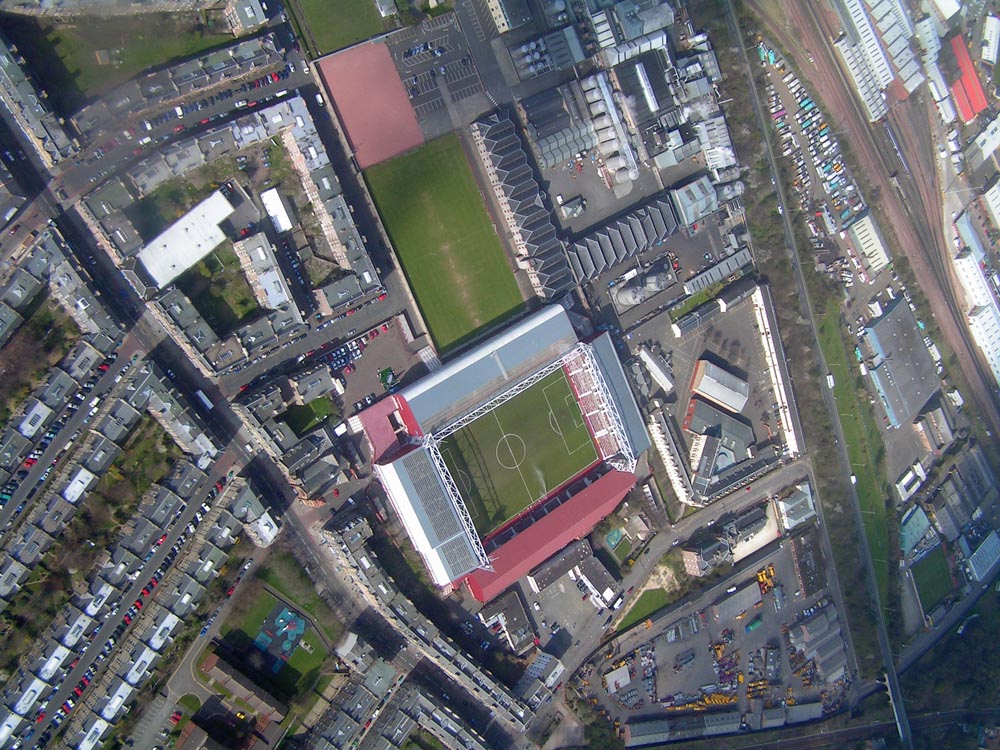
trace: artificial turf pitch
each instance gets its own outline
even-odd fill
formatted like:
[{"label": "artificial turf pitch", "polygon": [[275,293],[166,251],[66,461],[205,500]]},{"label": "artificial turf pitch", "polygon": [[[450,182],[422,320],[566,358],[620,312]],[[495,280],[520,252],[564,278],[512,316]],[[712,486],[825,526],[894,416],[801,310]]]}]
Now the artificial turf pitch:
[{"label": "artificial turf pitch", "polygon": [[597,460],[596,449],[564,371],[560,368],[514,398],[463,428],[445,440],[442,446],[442,456],[457,484],[479,534],[485,536]]},{"label": "artificial turf pitch", "polygon": [[478,329],[505,319],[521,308],[522,298],[505,253],[486,210],[477,184],[457,136],[449,135],[433,141],[418,149],[367,169],[365,175],[378,209],[434,341],[440,350],[460,345]]}]

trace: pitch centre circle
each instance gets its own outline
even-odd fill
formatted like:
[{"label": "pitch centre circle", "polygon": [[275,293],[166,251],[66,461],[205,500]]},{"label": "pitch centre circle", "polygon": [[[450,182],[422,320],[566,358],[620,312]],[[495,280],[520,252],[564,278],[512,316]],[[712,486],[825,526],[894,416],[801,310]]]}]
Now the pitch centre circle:
[{"label": "pitch centre circle", "polygon": [[523,463],[526,457],[526,447],[522,438],[518,435],[514,433],[506,433],[498,439],[496,451],[497,462],[502,468],[513,471],[518,469]]}]

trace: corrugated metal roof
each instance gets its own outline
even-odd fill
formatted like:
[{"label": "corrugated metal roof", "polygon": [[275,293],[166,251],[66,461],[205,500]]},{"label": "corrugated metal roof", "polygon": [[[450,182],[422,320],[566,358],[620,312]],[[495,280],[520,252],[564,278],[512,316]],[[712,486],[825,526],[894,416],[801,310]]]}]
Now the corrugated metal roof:
[{"label": "corrugated metal roof", "polygon": [[633,454],[637,456],[650,447],[650,440],[643,420],[609,334],[604,333],[592,342],[591,346],[611,393],[612,398],[622,420]]},{"label": "corrugated metal roof", "polygon": [[484,602],[492,600],[523,576],[568,544],[589,534],[596,524],[612,512],[636,483],[636,476],[627,472],[611,471],[537,521],[491,554],[494,571],[476,570],[464,579],[475,599]]},{"label": "corrugated metal roof", "polygon": [[399,396],[405,401],[424,433],[434,432],[491,397],[499,391],[570,350],[578,340],[567,313],[560,305],[550,305],[526,318],[432,374],[401,391]]}]

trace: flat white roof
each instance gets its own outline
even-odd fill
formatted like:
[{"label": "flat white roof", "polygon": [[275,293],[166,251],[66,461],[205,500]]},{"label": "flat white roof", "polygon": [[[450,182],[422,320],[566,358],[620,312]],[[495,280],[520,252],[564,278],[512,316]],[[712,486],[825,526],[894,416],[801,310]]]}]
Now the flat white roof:
[{"label": "flat white roof", "polygon": [[276,188],[272,188],[261,193],[261,200],[265,210],[272,221],[277,232],[280,233],[291,231],[293,226],[284,204]]},{"label": "flat white roof", "polygon": [[185,271],[193,266],[225,240],[225,236],[218,225],[233,213],[234,207],[221,192],[215,191],[138,252],[138,258],[159,289],[165,287]]},{"label": "flat white roof", "polygon": [[93,473],[81,466],[70,482],[62,492],[62,496],[70,503],[76,504],[87,490],[89,489],[97,478]]},{"label": "flat white roof", "polygon": [[86,733],[84,737],[77,746],[77,750],[94,750],[99,744],[101,739],[110,727],[109,723],[101,718],[95,718],[88,728],[86,728]]}]

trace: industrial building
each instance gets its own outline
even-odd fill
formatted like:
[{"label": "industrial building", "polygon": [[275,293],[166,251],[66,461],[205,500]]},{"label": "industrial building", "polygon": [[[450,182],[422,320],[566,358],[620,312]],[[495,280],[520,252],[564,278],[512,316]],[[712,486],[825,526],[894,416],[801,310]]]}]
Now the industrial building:
[{"label": "industrial building", "polygon": [[853,247],[863,261],[871,278],[888,266],[891,259],[887,246],[875,221],[867,209],[861,214],[847,227],[851,241]]},{"label": "industrial building", "polygon": [[571,244],[568,249],[569,260],[574,273],[580,283],[593,279],[628,259],[636,257],[663,243],[677,231],[678,223],[672,204],[657,197],[613,221],[591,231]]},{"label": "industrial building", "polygon": [[912,312],[901,297],[889,303],[881,316],[865,326],[866,340],[874,355],[868,368],[870,376],[885,410],[890,424],[895,427],[912,424],[929,400],[939,389],[940,384],[934,365]]},{"label": "industrial building", "polygon": [[746,406],[749,396],[749,385],[747,381],[739,376],[706,359],[701,359],[696,362],[692,379],[691,390],[709,401],[739,415]]},{"label": "industrial building", "polygon": [[535,292],[543,298],[552,298],[572,288],[575,284],[562,241],[558,238],[553,221],[541,198],[541,189],[536,178],[533,164],[514,122],[506,111],[497,111],[473,123],[471,130],[473,141],[493,186],[495,194],[503,209],[503,217],[511,233],[519,265],[525,269]]},{"label": "industrial building", "polygon": [[805,661],[813,661],[819,673],[827,683],[831,683],[845,676],[847,669],[846,645],[836,609],[832,606],[826,606],[808,620],[794,624],[788,629],[788,639],[791,647],[800,652]]},{"label": "industrial building", "polygon": [[703,176],[667,191],[675,210],[680,226],[692,227],[705,217],[716,212],[720,208],[717,193],[708,176]]},{"label": "industrial building", "polygon": [[157,288],[162,289],[220,245],[227,238],[219,225],[234,212],[233,204],[219,191],[215,191],[144,247],[138,254],[138,259]]}]

